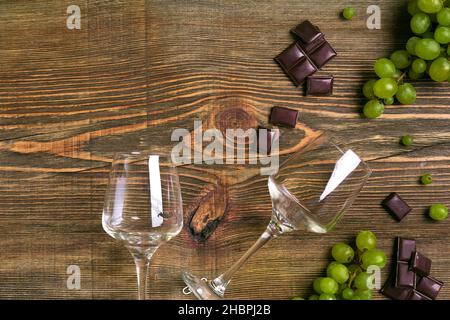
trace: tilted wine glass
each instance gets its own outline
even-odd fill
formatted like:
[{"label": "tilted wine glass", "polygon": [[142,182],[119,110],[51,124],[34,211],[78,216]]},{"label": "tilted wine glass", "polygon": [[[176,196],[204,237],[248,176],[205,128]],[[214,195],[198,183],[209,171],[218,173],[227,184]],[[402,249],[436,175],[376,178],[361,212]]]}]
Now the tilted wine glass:
[{"label": "tilted wine glass", "polygon": [[112,164],[105,200],[102,221],[103,228],[110,236],[122,242],[133,256],[136,266],[138,282],[138,300],[144,300],[146,293],[147,276],[151,258],[160,245],[176,236],[182,230],[183,222],[182,200],[178,175],[176,168],[170,161],[170,157],[140,152],[134,152],[127,154],[117,154]]},{"label": "tilted wine glass", "polygon": [[233,265],[225,273],[210,281],[204,281],[205,279],[184,271],[182,276],[189,289],[200,299],[223,299],[226,288],[232,277],[247,260],[271,239],[295,230],[300,230],[318,233],[325,233],[332,229],[344,213],[351,205],[368,179],[371,172],[367,164],[352,150],[342,145],[338,144],[326,134],[318,134],[308,144],[290,157],[281,165],[277,174],[269,177],[268,182],[269,191],[272,201],[272,215],[270,223],[265,231],[251,248]]}]

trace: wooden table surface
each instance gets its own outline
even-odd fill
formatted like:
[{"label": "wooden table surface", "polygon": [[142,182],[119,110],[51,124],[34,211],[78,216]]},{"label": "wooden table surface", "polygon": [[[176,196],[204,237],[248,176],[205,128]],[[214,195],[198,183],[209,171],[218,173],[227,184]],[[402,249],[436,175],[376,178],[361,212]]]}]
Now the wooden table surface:
[{"label": "wooden table surface", "polygon": [[[417,81],[418,101],[414,106],[390,106],[379,120],[369,121],[359,115],[364,100],[360,92],[363,81],[372,77],[373,60],[403,46],[409,35],[405,1],[391,0],[378,1],[382,11],[382,30],[367,30],[366,9],[372,2],[360,1],[238,0],[49,0],[45,1],[3,0],[0,5],[0,298],[43,299],[133,299],[136,295],[135,270],[129,252],[102,231],[101,216],[108,169],[113,153],[137,148],[141,138],[155,150],[168,152],[172,146],[170,135],[174,128],[192,129],[194,119],[201,119],[207,127],[250,127],[267,124],[270,107],[277,105],[300,110],[302,126],[294,130],[282,130],[281,149],[287,152],[311,128],[326,130],[347,143],[369,161],[374,173],[359,198],[334,230],[325,236],[295,232],[267,245],[240,270],[229,286],[227,297],[239,299],[286,299],[295,295],[308,296],[312,280],[324,273],[331,245],[341,241],[351,241],[358,230],[369,229],[377,234],[381,248],[391,255],[394,237],[399,236],[417,238],[419,250],[433,260],[432,275],[450,284],[450,245],[449,220],[437,224],[426,217],[426,208],[435,201],[450,205],[450,97],[448,85]],[[271,206],[265,179],[251,176],[252,170],[237,170],[231,166],[224,168],[187,166],[180,169],[187,222],[194,204],[218,183],[229,184],[229,210],[211,237],[204,243],[194,242],[186,227],[179,236],[159,249],[152,263],[148,293],[150,299],[184,299],[180,271],[186,268],[209,277],[225,270],[256,240],[269,220]],[[293,41],[288,30],[306,18],[319,26],[340,54],[321,73],[335,75],[334,96],[322,98],[306,97],[295,87],[272,59]],[[392,191],[400,193],[415,210],[399,224],[380,207],[380,202]],[[82,9],[81,30],[66,29],[66,8],[75,3]],[[69,290],[66,286],[68,265],[78,265],[81,270],[81,290]],[[339,19],[338,12],[350,2],[357,10],[357,16],[350,22]],[[412,148],[401,147],[397,141],[404,134],[414,135],[415,142]],[[418,185],[418,176],[432,172],[435,181],[430,187]],[[450,299],[450,290],[446,286],[438,298]]]}]

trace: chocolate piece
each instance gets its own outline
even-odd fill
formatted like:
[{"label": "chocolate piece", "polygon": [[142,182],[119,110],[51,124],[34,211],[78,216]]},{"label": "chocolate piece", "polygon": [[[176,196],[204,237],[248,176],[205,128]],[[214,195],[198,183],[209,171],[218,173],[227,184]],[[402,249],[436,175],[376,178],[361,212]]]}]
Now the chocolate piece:
[{"label": "chocolate piece", "polygon": [[323,37],[323,35],[317,26],[314,26],[310,21],[306,20],[301,23],[291,30],[292,33],[299,38],[302,42],[307,44],[310,43],[318,38]]},{"label": "chocolate piece", "polygon": [[381,291],[384,295],[394,300],[409,300],[410,297],[413,290],[412,288],[402,288],[396,287],[394,281],[393,277],[390,277],[383,287]]},{"label": "chocolate piece", "polygon": [[309,43],[304,43],[300,42],[298,43],[299,45],[303,50],[306,54],[310,54],[316,49],[322,45],[326,42],[327,42],[323,36],[322,36]]},{"label": "chocolate piece", "polygon": [[403,262],[399,261],[397,264],[396,285],[398,287],[415,287],[416,281],[416,276],[414,272],[409,269],[409,267],[408,263]]},{"label": "chocolate piece", "polygon": [[429,276],[420,279],[416,287],[416,290],[434,300],[436,298],[444,284],[440,281],[436,279]]},{"label": "chocolate piece", "polygon": [[395,216],[398,221],[400,221],[412,210],[404,200],[396,193],[391,193],[382,203],[383,207],[388,211]]},{"label": "chocolate piece", "polygon": [[270,154],[272,149],[272,145],[275,140],[279,138],[279,132],[278,130],[274,130],[262,127],[258,127],[258,143],[259,153],[265,153],[266,155]]},{"label": "chocolate piece", "polygon": [[411,294],[408,300],[432,300],[432,299],[426,296],[415,290],[412,290]]},{"label": "chocolate piece", "polygon": [[417,274],[423,277],[425,277],[429,275],[430,274],[432,261],[430,259],[418,252],[414,252],[412,255],[410,268]]},{"label": "chocolate piece", "polygon": [[328,95],[332,94],[333,90],[333,84],[334,78],[331,76],[316,76],[312,77],[308,77],[307,80],[307,85],[306,94],[309,95]]},{"label": "chocolate piece", "polygon": [[320,69],[326,64],[333,58],[337,55],[336,51],[333,48],[328,42],[326,42],[309,54],[310,59],[311,59],[318,69]]},{"label": "chocolate piece", "polygon": [[316,66],[314,65],[306,55],[301,47],[296,43],[291,45],[280,54],[275,59],[279,64],[288,76],[289,76],[296,86],[300,85],[304,82],[307,77],[315,73],[317,70]]},{"label": "chocolate piece", "polygon": [[400,238],[399,236],[397,239],[397,259],[398,261],[409,262],[411,258],[413,252],[416,251],[416,241],[412,239]]},{"label": "chocolate piece", "polygon": [[271,111],[270,119],[270,123],[277,125],[287,126],[288,127],[295,128],[297,121],[298,115],[298,111],[286,108],[280,107],[273,107]]}]

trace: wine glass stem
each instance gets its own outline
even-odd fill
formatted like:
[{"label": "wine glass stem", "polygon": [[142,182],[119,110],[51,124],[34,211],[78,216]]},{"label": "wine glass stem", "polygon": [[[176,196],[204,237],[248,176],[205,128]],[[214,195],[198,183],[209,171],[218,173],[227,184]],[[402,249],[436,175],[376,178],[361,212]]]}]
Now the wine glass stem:
[{"label": "wine glass stem", "polygon": [[233,276],[246,262],[253,255],[270,240],[279,234],[276,228],[275,223],[271,221],[269,225],[266,230],[253,245],[252,247],[247,250],[241,258],[237,261],[224,273],[213,280],[212,280],[211,284],[216,292],[223,297],[227,286],[231,280]]},{"label": "wine glass stem", "polygon": [[150,264],[151,259],[153,255],[157,248],[153,248],[144,250],[145,249],[128,248],[133,257],[135,263],[137,276],[138,288],[138,300],[145,300],[146,298],[147,284],[148,272]]}]

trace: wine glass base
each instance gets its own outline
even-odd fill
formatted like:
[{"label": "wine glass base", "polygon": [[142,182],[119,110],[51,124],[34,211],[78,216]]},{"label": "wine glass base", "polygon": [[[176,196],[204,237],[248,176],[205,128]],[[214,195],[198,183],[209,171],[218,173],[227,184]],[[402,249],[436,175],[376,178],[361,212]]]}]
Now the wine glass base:
[{"label": "wine glass base", "polygon": [[189,288],[192,293],[200,300],[220,300],[224,298],[216,293],[208,281],[204,281],[200,278],[189,273],[185,271],[182,272],[182,277],[184,281]]}]

